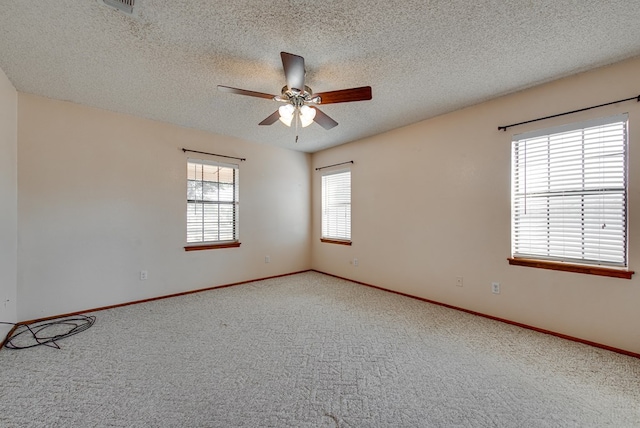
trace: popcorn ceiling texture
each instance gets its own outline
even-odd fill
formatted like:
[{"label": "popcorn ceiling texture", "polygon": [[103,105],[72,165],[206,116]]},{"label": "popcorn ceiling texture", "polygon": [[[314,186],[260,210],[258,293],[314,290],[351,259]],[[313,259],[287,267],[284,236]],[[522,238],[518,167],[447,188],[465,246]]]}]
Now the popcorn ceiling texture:
[{"label": "popcorn ceiling texture", "polygon": [[[0,0],[0,67],[19,91],[45,96],[310,153],[389,130],[574,73],[640,55],[640,2],[623,0],[476,1],[409,0],[401,2],[370,0],[338,1],[284,0],[190,1],[142,0],[135,16],[129,16],[91,0],[21,1]],[[294,144],[295,132],[279,123],[266,127],[256,125],[279,107],[276,102],[218,92],[217,84],[276,94],[285,83],[279,52],[286,51],[306,57],[307,85],[317,92],[369,85],[373,88],[373,101],[328,105],[321,108],[340,124],[329,132],[314,124],[300,132],[300,142]]]}]

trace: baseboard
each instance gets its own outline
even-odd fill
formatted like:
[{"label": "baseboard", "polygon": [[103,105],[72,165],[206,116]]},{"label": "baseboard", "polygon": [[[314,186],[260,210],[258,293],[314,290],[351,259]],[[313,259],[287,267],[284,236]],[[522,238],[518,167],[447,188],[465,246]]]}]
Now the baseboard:
[{"label": "baseboard", "polygon": [[552,331],[528,325],[514,321],[485,314],[463,308],[400,292],[369,284],[355,280],[338,276],[317,270],[311,268],[311,270],[319,273],[373,288],[411,298],[425,302],[441,306],[475,315],[512,325],[561,338],[567,340],[603,349],[628,356],[640,359],[640,354],[598,343]]},{"label": "baseboard", "polygon": [[233,286],[264,280],[294,275],[306,272],[312,271],[369,287],[392,293],[429,303],[441,306],[497,321],[568,340],[636,358],[640,359],[640,354],[598,343],[525,324],[510,320],[489,315],[463,308],[416,296],[401,292],[392,290],[355,280],[324,272],[314,269],[300,271],[266,277],[199,289],[134,301],[79,311],[20,322],[10,330],[2,342],[0,349],[3,349],[6,342],[13,333],[19,324],[28,324],[87,313],[94,312],[164,299]]},{"label": "baseboard", "polygon": [[6,342],[20,324],[30,324],[61,318],[83,314],[91,312],[96,312],[121,307],[159,300],[212,290],[234,286],[258,281],[282,277],[289,276],[310,271],[310,269],[306,270],[271,276],[216,286],[182,292],[150,298],[117,304],[68,313],[18,322],[8,333],[2,342],[0,349],[3,349]]},{"label": "baseboard", "polygon": [[9,337],[11,337],[18,326],[18,324],[14,324],[10,330],[9,330],[4,339],[0,345],[0,349],[1,351],[4,347]]}]

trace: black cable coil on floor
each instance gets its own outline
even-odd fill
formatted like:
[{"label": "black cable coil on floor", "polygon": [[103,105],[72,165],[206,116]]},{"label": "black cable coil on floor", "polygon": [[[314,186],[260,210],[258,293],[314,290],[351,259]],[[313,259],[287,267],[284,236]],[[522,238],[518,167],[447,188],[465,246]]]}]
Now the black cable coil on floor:
[{"label": "black cable coil on floor", "polygon": [[27,324],[21,323],[12,323],[0,322],[0,324],[14,325],[16,328],[13,333],[7,339],[4,346],[9,349],[27,349],[42,345],[60,349],[56,341],[75,335],[88,329],[95,323],[96,317],[94,316],[77,315],[64,318]]}]

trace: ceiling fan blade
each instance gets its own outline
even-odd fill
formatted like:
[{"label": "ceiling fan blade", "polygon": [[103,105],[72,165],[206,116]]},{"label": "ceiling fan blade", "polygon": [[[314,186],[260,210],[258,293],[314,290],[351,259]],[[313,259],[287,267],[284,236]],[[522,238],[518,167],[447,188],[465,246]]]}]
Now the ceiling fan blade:
[{"label": "ceiling fan blade", "polygon": [[315,109],[316,110],[316,114],[313,120],[325,129],[328,130],[338,125],[338,123],[330,117],[324,113],[316,107],[310,107]]},{"label": "ceiling fan blade", "polygon": [[263,98],[272,100],[274,97],[274,95],[258,92],[252,91],[236,88],[226,86],[218,85],[217,87],[219,91],[248,96]]},{"label": "ceiling fan blade", "polygon": [[300,92],[304,91],[305,75],[306,72],[305,67],[304,58],[300,56],[284,52],[281,52],[281,56],[288,89]]},{"label": "ceiling fan blade", "polygon": [[365,87],[360,87],[313,94],[313,97],[318,96],[321,98],[320,104],[340,103],[357,101],[370,100],[372,99],[372,92],[370,86],[363,86]]},{"label": "ceiling fan blade", "polygon": [[279,112],[277,109],[275,112],[266,118],[261,122],[260,121],[259,125],[271,125],[279,120],[280,117]]}]

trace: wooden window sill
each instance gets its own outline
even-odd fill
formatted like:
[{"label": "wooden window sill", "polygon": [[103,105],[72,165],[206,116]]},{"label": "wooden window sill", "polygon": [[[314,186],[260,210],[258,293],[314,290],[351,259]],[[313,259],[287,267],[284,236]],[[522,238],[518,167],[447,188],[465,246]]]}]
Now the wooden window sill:
[{"label": "wooden window sill", "polygon": [[336,244],[350,246],[352,245],[352,241],[334,239],[322,238],[321,237],[321,242],[326,243]]},{"label": "wooden window sill", "polygon": [[513,265],[538,268],[587,274],[603,276],[630,279],[635,272],[633,271],[605,267],[581,265],[561,262],[556,262],[532,259],[512,258],[508,258],[509,264]]},{"label": "wooden window sill", "polygon": [[185,251],[195,251],[215,249],[230,248],[240,247],[241,243],[239,242],[225,242],[227,243],[205,244],[184,246]]}]

